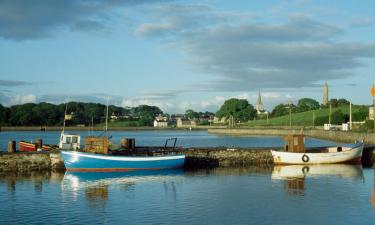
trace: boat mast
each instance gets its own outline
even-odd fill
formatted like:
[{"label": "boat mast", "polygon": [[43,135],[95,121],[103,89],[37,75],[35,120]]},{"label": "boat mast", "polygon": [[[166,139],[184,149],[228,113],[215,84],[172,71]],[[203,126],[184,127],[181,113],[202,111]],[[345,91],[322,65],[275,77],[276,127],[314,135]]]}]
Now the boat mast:
[{"label": "boat mast", "polygon": [[106,112],[106,116],[105,127],[105,131],[107,135],[108,127],[108,103],[109,101],[107,96],[107,101]]},{"label": "boat mast", "polygon": [[63,125],[62,134],[64,134],[65,127],[66,123],[66,119],[67,107],[67,102],[66,105],[64,116]]}]

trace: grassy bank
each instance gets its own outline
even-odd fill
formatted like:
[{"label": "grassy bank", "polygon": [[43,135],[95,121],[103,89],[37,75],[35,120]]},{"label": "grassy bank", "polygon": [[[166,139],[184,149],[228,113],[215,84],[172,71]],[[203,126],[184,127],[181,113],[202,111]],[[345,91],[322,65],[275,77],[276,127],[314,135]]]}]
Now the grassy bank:
[{"label": "grassy bank", "polygon": [[[329,113],[329,108],[320,109],[305,112],[297,113],[292,113],[291,122],[292,120],[292,126],[301,126],[310,127],[319,125],[323,125],[320,123],[328,123]],[[267,126],[289,126],[290,120],[289,115],[286,115],[278,117],[268,119],[268,123],[266,118],[258,120],[249,121],[240,125],[240,127],[244,127]],[[353,121],[364,120],[360,114],[367,111],[368,113],[368,106],[352,106]],[[341,111],[345,115],[349,116],[349,106],[340,106],[342,107],[332,108],[331,120],[333,120],[332,116],[334,116],[335,112]],[[315,122],[313,121],[315,117]]]}]

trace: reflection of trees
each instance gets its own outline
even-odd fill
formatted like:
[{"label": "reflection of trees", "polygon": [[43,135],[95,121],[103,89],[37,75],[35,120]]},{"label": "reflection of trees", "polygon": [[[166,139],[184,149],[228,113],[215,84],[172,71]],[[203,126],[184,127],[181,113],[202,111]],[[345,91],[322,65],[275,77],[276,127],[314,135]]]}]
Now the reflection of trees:
[{"label": "reflection of trees", "polygon": [[305,178],[294,178],[296,179],[285,180],[284,183],[284,189],[286,192],[287,193],[291,195],[304,195],[305,189]]}]

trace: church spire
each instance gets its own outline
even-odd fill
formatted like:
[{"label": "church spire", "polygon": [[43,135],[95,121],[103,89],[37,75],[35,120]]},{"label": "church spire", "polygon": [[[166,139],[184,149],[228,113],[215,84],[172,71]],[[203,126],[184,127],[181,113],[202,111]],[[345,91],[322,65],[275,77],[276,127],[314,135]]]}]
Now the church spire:
[{"label": "church spire", "polygon": [[258,114],[262,113],[264,110],[264,108],[261,97],[261,93],[259,89],[258,97],[256,105],[256,109]]}]

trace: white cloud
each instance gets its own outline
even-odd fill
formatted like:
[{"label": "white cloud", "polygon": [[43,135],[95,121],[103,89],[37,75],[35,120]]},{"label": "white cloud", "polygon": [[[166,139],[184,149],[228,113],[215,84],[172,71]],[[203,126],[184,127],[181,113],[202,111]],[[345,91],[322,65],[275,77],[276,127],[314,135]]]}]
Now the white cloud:
[{"label": "white cloud", "polygon": [[37,99],[35,95],[33,94],[27,94],[23,95],[19,95],[11,96],[9,98],[9,104],[7,105],[16,105],[28,103],[35,103]]}]

